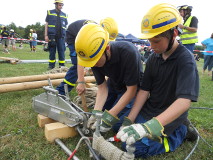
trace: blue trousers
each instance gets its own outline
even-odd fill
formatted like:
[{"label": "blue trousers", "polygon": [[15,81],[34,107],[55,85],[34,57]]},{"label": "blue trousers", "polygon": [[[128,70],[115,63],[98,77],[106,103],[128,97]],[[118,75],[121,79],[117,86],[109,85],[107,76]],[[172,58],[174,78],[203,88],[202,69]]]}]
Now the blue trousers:
[{"label": "blue trousers", "polygon": [[208,71],[211,71],[213,67],[213,56],[209,55],[204,55],[204,61],[203,70],[206,70],[208,67]]},{"label": "blue trousers", "polygon": [[55,45],[53,46],[49,46],[49,66],[50,68],[54,68],[55,67],[56,59],[56,48],[58,52],[59,66],[65,66],[65,42],[64,38],[56,38],[55,41]]},{"label": "blue trousers", "polygon": [[195,46],[195,43],[191,44],[182,44],[190,51],[191,51],[192,54],[195,52],[193,51]]},{"label": "blue trousers", "polygon": [[[115,106],[116,104],[120,99],[125,92],[121,92],[117,91],[113,88],[111,86],[109,82],[110,81],[107,81],[108,91],[108,96],[105,104],[103,108],[103,112],[105,109],[109,110]],[[128,115],[133,105],[135,98],[133,98],[118,115],[117,115],[120,120],[111,128],[114,130],[118,130],[123,122],[123,120],[124,116]]]},{"label": "blue trousers", "polygon": [[[167,137],[163,137],[163,143],[161,144],[157,142],[147,138],[143,138],[135,143],[134,145],[136,149],[134,153],[136,158],[142,157],[140,158],[146,158],[152,156],[174,151],[175,149],[181,145],[186,135],[187,131],[187,127],[184,125],[180,125],[172,134]],[[136,118],[135,123],[145,123],[147,120],[146,121],[140,113]],[[116,132],[119,130],[120,126],[118,125],[114,127],[114,131]],[[122,147],[126,152],[126,143],[122,143]],[[129,112],[129,111],[122,115],[121,120],[124,116],[128,116]]]},{"label": "blue trousers", "polygon": [[65,76],[65,78],[63,82],[61,82],[61,84],[56,88],[59,92],[59,94],[64,95],[65,95],[64,85],[67,84],[69,93],[73,88],[74,87],[78,77],[77,72],[77,58],[74,46],[74,44],[70,44],[69,46],[68,44],[68,47],[70,51],[71,63],[72,61],[73,66],[71,66]]}]

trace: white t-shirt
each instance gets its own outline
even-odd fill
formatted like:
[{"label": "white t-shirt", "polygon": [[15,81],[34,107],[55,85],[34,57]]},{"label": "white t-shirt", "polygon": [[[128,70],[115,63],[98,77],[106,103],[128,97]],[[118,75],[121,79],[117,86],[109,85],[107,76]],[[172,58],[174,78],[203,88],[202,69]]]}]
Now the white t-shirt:
[{"label": "white t-shirt", "polygon": [[32,33],[33,40],[36,40],[37,38],[37,33]]}]

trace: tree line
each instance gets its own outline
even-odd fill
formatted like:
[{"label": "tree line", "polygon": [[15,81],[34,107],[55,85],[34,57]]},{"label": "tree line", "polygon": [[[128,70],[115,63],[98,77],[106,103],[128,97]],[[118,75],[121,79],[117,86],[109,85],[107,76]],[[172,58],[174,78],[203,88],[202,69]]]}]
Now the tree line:
[{"label": "tree line", "polygon": [[20,26],[16,26],[14,22],[10,23],[12,24],[6,25],[6,26],[8,30],[13,29],[14,29],[14,30],[16,34],[16,38],[19,38],[28,39],[29,33],[30,33],[30,29],[32,29],[36,30],[36,32],[38,36],[38,38],[36,39],[40,40],[44,40],[44,33],[45,25],[40,23],[41,22],[36,22],[36,24],[29,25],[28,24],[25,28]]}]

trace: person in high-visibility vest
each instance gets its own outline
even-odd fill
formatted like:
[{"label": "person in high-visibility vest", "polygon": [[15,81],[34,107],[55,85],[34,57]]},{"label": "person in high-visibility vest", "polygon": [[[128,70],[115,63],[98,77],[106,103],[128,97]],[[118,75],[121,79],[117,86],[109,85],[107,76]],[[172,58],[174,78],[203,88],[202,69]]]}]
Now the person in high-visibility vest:
[{"label": "person in high-visibility vest", "polygon": [[33,51],[32,44],[32,39],[33,41],[32,35],[33,33],[33,29],[30,29],[30,32],[28,36],[29,40],[29,41],[31,52]]},{"label": "person in high-visibility vest", "polygon": [[45,41],[48,42],[49,48],[49,65],[48,69],[52,69],[55,67],[56,59],[56,48],[58,52],[59,66],[60,67],[66,66],[65,65],[65,48],[66,50],[65,43],[65,35],[66,27],[68,23],[67,19],[67,15],[63,12],[61,11],[63,6],[64,5],[63,0],[56,0],[54,1],[55,7],[56,8],[52,10],[48,10],[47,12],[45,28]]},{"label": "person in high-visibility vest", "polygon": [[177,9],[179,10],[180,14],[183,18],[184,22],[183,24],[179,24],[179,28],[183,29],[182,30],[182,32],[180,36],[180,40],[183,45],[193,53],[193,52],[195,45],[198,41],[198,36],[197,32],[198,28],[198,21],[197,17],[191,15],[192,7],[193,6],[184,5],[183,6],[179,6]]},{"label": "person in high-visibility vest", "polygon": [[0,43],[2,39],[1,34],[3,30],[3,26],[1,26],[0,31]]}]

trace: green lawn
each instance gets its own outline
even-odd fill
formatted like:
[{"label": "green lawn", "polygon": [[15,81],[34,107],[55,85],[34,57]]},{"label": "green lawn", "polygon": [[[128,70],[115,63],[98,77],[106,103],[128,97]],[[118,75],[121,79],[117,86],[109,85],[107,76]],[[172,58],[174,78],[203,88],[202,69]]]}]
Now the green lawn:
[{"label": "green lawn", "polygon": [[[64,151],[56,144],[47,142],[44,136],[44,130],[38,127],[37,119],[37,115],[32,108],[32,97],[33,97],[42,93],[44,89],[36,89],[32,90],[29,90],[5,93],[0,94],[0,160],[64,160],[68,158]],[[189,118],[197,129],[205,141],[212,146],[213,138],[212,110],[202,109],[191,109],[189,112]],[[10,77],[41,74],[47,71],[48,63],[43,63],[18,64],[14,65],[7,63],[0,63],[0,77]],[[200,78],[200,94],[198,103],[192,103],[192,107],[201,107],[212,108],[213,104],[213,85],[210,77],[201,74],[203,62],[203,58],[201,61],[197,62]],[[24,45],[24,49],[17,49],[16,53],[10,50],[11,54],[7,55],[2,53],[0,48],[0,57],[10,57],[17,58],[21,60],[42,59],[48,59],[48,53],[42,50],[42,46],[37,46],[37,53],[30,52],[29,45]],[[174,152],[150,158],[147,160],[181,160],[185,159],[196,143],[186,142]],[[192,160],[208,160],[212,159],[212,147],[210,148],[204,141],[200,140],[197,148],[190,158]],[[80,159],[84,160],[88,159],[89,153],[85,144],[81,144],[76,154]],[[74,138],[64,139],[63,142],[73,151],[80,138],[79,136]],[[69,59],[68,48],[66,54],[66,59]],[[71,96],[75,95],[75,91],[72,91]],[[113,135],[113,133],[109,133],[107,136]],[[65,64],[69,67],[72,64]]]}]

